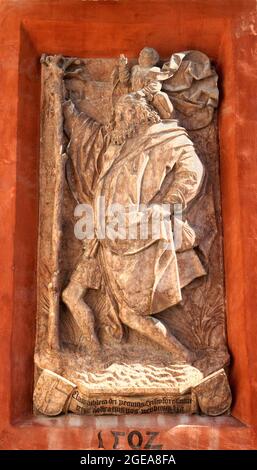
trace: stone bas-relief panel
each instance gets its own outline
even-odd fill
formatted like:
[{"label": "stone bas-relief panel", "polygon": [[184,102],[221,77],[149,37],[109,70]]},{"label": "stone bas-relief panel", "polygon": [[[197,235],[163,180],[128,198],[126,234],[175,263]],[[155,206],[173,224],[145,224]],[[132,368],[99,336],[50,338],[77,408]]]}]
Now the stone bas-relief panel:
[{"label": "stone bas-relief panel", "polygon": [[164,413],[203,413],[214,416],[229,412],[231,396],[227,375],[229,360],[226,338],[219,175],[219,157],[217,119],[218,96],[217,73],[209,58],[198,50],[174,53],[166,60],[162,60],[154,49],[145,47],[137,59],[129,60],[122,54],[118,59],[87,59],[45,55],[41,57],[42,71],[40,188],[40,213],[38,263],[38,299],[34,402],[35,411],[51,416],[67,412],[81,414]]}]

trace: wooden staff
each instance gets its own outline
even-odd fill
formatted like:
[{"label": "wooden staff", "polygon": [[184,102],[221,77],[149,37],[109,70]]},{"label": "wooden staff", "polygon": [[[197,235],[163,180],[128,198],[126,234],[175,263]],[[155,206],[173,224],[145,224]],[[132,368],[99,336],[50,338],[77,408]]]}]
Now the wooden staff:
[{"label": "wooden staff", "polygon": [[42,68],[41,119],[40,177],[40,192],[39,255],[38,260],[40,273],[38,287],[39,315],[39,324],[38,329],[44,328],[44,333],[47,329],[47,344],[52,349],[59,349],[59,326],[60,280],[59,264],[60,260],[62,209],[63,190],[66,156],[63,152],[63,120],[62,105],[64,97],[63,70],[58,64],[60,60],[59,56],[44,56],[41,59]]}]

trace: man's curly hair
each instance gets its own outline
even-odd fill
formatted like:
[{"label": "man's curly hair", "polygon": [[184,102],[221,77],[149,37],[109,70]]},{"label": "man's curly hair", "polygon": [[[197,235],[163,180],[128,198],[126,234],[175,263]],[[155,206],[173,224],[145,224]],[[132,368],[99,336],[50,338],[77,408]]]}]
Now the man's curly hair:
[{"label": "man's curly hair", "polygon": [[[114,111],[114,115],[109,125],[108,124],[108,129],[111,133],[113,143],[119,144],[123,143],[127,138],[130,138],[137,134],[140,129],[144,127],[148,127],[153,124],[162,121],[159,115],[156,111],[147,101],[144,97],[141,97],[135,93],[129,93],[131,94],[124,95],[119,98],[115,106]],[[115,115],[115,110],[118,106],[122,106],[124,108],[129,107],[134,110],[133,119],[129,122],[120,122],[118,126],[114,119]]]}]

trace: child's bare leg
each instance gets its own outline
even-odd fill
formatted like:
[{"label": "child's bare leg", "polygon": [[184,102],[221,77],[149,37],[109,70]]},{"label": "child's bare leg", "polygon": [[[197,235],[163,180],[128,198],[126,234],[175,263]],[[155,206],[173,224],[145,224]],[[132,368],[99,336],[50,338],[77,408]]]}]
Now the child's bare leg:
[{"label": "child's bare leg", "polygon": [[174,113],[174,109],[172,104],[167,94],[163,92],[160,91],[154,95],[153,102],[154,107],[157,109],[162,119],[169,119],[173,117]]}]

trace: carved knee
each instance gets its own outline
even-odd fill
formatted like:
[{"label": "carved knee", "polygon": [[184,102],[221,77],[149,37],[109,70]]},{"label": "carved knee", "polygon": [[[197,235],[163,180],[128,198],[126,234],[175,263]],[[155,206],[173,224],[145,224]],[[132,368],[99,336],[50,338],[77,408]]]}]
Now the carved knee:
[{"label": "carved knee", "polygon": [[76,283],[70,282],[67,287],[63,290],[62,295],[62,299],[63,301],[68,307],[71,311],[75,309],[83,298],[84,295],[86,291],[86,289],[80,285]]},{"label": "carved knee", "polygon": [[68,287],[65,288],[62,292],[62,299],[64,303],[68,306],[69,306],[71,299],[71,291],[68,285]]},{"label": "carved knee", "polygon": [[71,283],[63,290],[62,295],[62,299],[65,304],[70,308],[73,308],[80,298],[83,292],[81,288],[79,288]]}]

